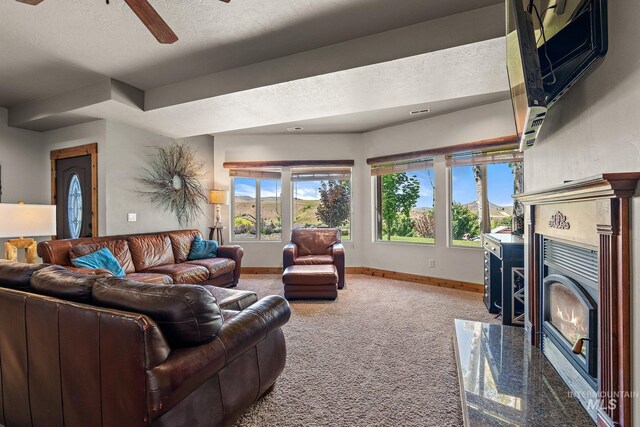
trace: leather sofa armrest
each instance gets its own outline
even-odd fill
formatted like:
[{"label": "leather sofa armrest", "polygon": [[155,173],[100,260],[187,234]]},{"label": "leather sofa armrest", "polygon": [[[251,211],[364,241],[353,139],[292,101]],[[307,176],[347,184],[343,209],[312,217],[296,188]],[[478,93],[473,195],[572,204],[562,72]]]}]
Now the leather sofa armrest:
[{"label": "leather sofa armrest", "polygon": [[267,337],[270,333],[286,324],[289,321],[291,314],[290,306],[286,299],[278,295],[271,295],[262,299],[241,311],[223,324],[223,326],[216,337],[223,343],[226,351],[226,365],[250,348],[256,345]]},{"label": "leather sofa armrest", "polygon": [[214,340],[208,343],[192,347],[173,349],[169,357],[161,364],[147,371],[147,383],[149,385],[148,404],[152,421],[169,410],[235,359],[261,342],[272,332],[276,331],[289,320],[291,312],[288,302],[281,296],[273,295],[262,299],[249,307],[233,315],[226,320]]},{"label": "leather sofa armrest", "polygon": [[110,276],[110,277],[114,276],[112,272],[108,270],[104,269],[79,268],[78,267],[68,266],[62,266],[65,268],[71,271],[83,274],[101,276]]},{"label": "leather sofa armrest", "polygon": [[338,271],[339,280],[338,283],[338,288],[340,289],[344,288],[345,282],[345,254],[344,247],[341,243],[337,243],[333,245],[333,263]]},{"label": "leather sofa armrest", "polygon": [[241,272],[241,264],[244,253],[243,247],[236,245],[224,245],[218,247],[217,252],[217,256],[222,258],[226,258],[234,260],[235,264],[233,286],[236,286],[239,280]]},{"label": "leather sofa armrest", "polygon": [[298,256],[298,249],[296,244],[292,243],[288,243],[283,250],[283,270],[290,266],[295,264],[295,260]]}]

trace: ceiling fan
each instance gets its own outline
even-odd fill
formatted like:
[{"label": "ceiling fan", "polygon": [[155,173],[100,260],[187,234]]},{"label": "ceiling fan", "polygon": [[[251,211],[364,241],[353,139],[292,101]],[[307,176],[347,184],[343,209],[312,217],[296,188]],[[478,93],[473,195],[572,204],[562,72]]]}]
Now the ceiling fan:
[{"label": "ceiling fan", "polygon": [[[171,44],[178,40],[177,36],[147,0],[124,0],[141,21],[160,43],[165,44]],[[44,0],[15,0],[19,2],[31,5],[37,5]],[[218,0],[227,3],[228,3],[232,0]],[[107,0],[107,4],[110,2]]]}]

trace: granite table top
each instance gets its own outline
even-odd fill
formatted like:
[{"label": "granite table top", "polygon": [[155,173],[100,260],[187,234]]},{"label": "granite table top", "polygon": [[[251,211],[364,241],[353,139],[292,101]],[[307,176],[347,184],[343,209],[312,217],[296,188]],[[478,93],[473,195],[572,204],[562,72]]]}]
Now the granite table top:
[{"label": "granite table top", "polygon": [[540,350],[530,345],[525,338],[523,328],[455,319],[455,341],[457,365],[461,391],[463,415],[466,427],[486,426],[594,426],[595,422],[574,396],[554,368]]}]

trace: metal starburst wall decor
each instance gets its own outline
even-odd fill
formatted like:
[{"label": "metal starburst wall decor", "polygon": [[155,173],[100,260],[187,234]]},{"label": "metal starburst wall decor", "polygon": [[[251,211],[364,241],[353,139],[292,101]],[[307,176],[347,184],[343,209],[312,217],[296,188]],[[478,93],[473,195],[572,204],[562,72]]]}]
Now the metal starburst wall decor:
[{"label": "metal starburst wall decor", "polygon": [[201,205],[208,200],[204,189],[200,182],[203,175],[202,170],[204,162],[199,161],[189,146],[185,143],[181,144],[176,143],[166,147],[157,147],[156,157],[149,168],[145,169],[146,175],[138,179],[147,189],[139,192],[152,203],[176,215],[180,227],[185,227],[194,222],[203,212]]}]

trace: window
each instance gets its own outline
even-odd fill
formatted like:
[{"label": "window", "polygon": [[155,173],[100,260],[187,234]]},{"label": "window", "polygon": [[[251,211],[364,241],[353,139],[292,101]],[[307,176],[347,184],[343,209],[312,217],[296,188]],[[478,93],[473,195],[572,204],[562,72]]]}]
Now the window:
[{"label": "window", "polygon": [[77,174],[73,174],[69,184],[68,197],[68,222],[71,238],[78,238],[80,234],[82,226],[82,191],[80,181]]},{"label": "window", "polygon": [[342,240],[351,240],[351,169],[345,168],[315,168],[313,169],[292,169],[291,179],[292,183],[293,211],[293,229],[319,227],[337,228],[341,230]]},{"label": "window", "polygon": [[496,154],[464,154],[452,156],[447,162],[451,169],[451,222],[450,236],[452,245],[480,247],[480,236],[481,232],[504,233],[511,233],[514,202],[512,195],[515,191],[514,182],[514,177],[522,173],[521,164],[522,160],[521,153],[500,153]]},{"label": "window", "polygon": [[281,217],[282,213],[281,192],[281,181],[278,179],[261,179],[259,183],[260,189],[260,215],[261,221],[260,240],[282,241],[282,236]]},{"label": "window", "polygon": [[377,237],[378,241],[389,241],[426,244],[435,244],[435,200],[433,163],[431,159],[417,159],[412,161],[387,165],[373,165],[372,174],[376,180],[376,197]]},{"label": "window", "polygon": [[233,240],[247,240],[278,241],[282,240],[281,214],[282,210],[281,195],[281,181],[279,172],[245,171],[238,171],[232,170],[230,174],[232,178],[232,205],[234,222],[233,227]]}]

